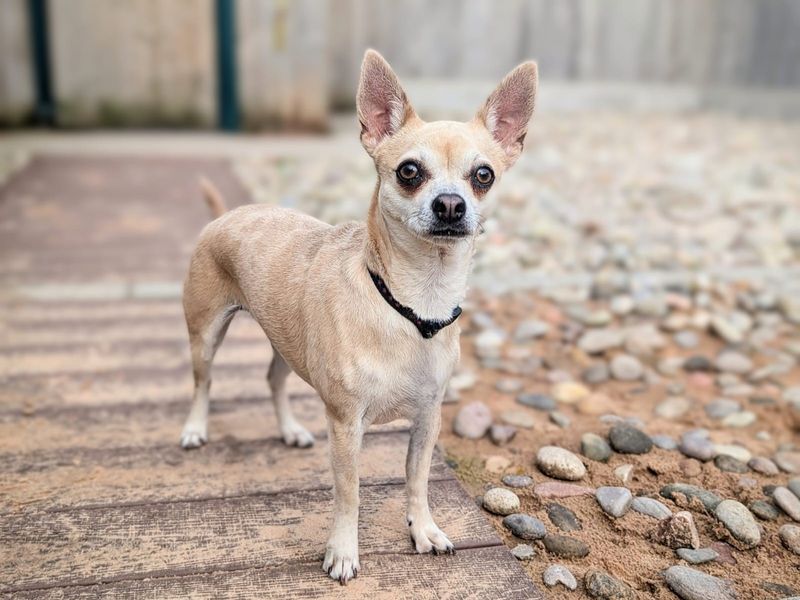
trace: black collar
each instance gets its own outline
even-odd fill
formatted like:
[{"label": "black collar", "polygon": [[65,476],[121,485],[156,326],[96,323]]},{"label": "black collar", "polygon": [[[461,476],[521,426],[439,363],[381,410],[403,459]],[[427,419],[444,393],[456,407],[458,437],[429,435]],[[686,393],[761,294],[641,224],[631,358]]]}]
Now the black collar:
[{"label": "black collar", "polygon": [[373,282],[385,301],[401,315],[412,323],[419,331],[423,338],[427,339],[431,338],[442,329],[452,324],[462,313],[462,309],[458,305],[454,308],[451,318],[443,321],[421,319],[411,308],[401,304],[394,298],[382,278],[371,270],[368,269]]}]

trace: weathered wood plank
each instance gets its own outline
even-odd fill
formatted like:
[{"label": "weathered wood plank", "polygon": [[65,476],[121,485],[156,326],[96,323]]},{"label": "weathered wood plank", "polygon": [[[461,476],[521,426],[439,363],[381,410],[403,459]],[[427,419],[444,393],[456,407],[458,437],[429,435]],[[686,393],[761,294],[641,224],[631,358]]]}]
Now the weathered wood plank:
[{"label": "weathered wood plank", "polygon": [[[185,499],[218,498],[273,493],[288,489],[314,489],[332,486],[327,441],[320,435],[314,447],[307,449],[288,448],[275,433],[260,439],[241,440],[231,435],[217,438],[199,450],[186,451],[178,447],[176,430],[174,438],[167,444],[147,447],[121,446],[110,448],[89,448],[77,447],[23,454],[12,453],[0,455],[0,513],[8,514],[20,510],[59,510],[71,507],[170,501]],[[403,481],[408,436],[401,424],[394,429],[366,435],[360,459],[360,473],[365,484]],[[440,479],[453,477],[437,452],[432,469],[432,477]]]},{"label": "weathered wood plank", "polygon": [[[0,545],[7,550],[0,569],[4,576],[1,591],[10,591],[34,587],[100,583],[114,578],[151,577],[180,573],[235,568],[273,567],[296,561],[312,562],[320,559],[324,551],[332,504],[332,493],[328,490],[311,490],[262,496],[70,510],[65,512],[33,513],[6,517],[0,521]],[[405,518],[405,491],[402,485],[362,486],[360,508],[360,547],[364,555],[379,553],[412,553]],[[433,514],[457,547],[485,546],[500,543],[496,533],[455,480],[431,482],[429,495]]]},{"label": "weathered wood plank", "polygon": [[[188,397],[160,402],[123,402],[98,405],[75,405],[46,407],[32,412],[0,412],[0,454],[46,452],[75,446],[78,439],[81,448],[101,449],[106,448],[159,446],[173,444],[192,403]],[[273,401],[269,396],[260,396],[216,399],[211,403],[209,426],[213,440],[235,439],[239,442],[264,439],[279,436]],[[325,415],[322,401],[315,393],[308,393],[291,396],[293,412],[300,422],[314,434],[320,436],[326,433]],[[396,431],[408,429],[407,422],[402,419],[385,424],[372,426],[369,431]]]},{"label": "weathered wood plank", "polygon": [[58,588],[16,593],[14,597],[23,600],[60,600],[66,598],[78,600],[117,598],[168,598],[191,597],[199,600],[217,598],[239,599],[262,598],[266,599],[305,598],[370,598],[376,600],[394,600],[398,598],[412,598],[420,600],[476,600],[481,599],[534,600],[546,597],[535,587],[503,545],[460,550],[455,556],[379,554],[361,555],[362,569],[357,578],[343,588],[330,581],[320,568],[318,562],[296,563],[280,568],[263,568],[225,571],[221,570],[210,573],[122,581],[69,588]]},{"label": "weathered wood plank", "polygon": [[[176,367],[160,368],[153,367],[116,369],[102,372],[74,373],[43,373],[35,375],[18,376],[14,375],[0,379],[3,400],[0,414],[24,412],[32,415],[38,410],[75,405],[100,405],[107,404],[190,400],[193,387],[190,365],[186,363]],[[247,365],[214,365],[211,400],[243,397],[259,397],[267,394],[266,374],[267,362]],[[293,394],[310,392],[314,389],[294,374],[287,379],[287,390]]]}]

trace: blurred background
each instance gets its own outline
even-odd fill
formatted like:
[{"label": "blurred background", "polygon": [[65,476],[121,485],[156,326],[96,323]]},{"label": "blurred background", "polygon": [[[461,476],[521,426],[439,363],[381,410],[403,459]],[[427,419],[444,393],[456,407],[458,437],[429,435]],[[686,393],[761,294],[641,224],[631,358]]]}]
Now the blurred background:
[{"label": "blurred background", "polygon": [[366,47],[379,49],[400,74],[422,111],[472,112],[487,88],[515,64],[532,56],[539,61],[542,80],[541,110],[609,107],[659,109],[723,108],[765,115],[798,115],[800,76],[800,6],[795,0],[503,0],[388,1],[384,0],[186,0],[177,3],[150,0],[4,0],[0,16],[0,123],[10,127],[38,123],[67,127],[182,127],[236,130],[285,129],[328,130],[333,111],[351,110],[360,60]]}]

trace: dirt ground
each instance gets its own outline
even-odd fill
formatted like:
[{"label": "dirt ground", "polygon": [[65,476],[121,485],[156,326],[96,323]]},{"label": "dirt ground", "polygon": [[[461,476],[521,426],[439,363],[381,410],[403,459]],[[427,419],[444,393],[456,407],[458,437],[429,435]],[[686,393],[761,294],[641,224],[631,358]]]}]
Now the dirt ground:
[{"label": "dirt ground", "polygon": [[[797,369],[771,382],[760,385],[752,397],[771,398],[774,402],[744,403],[758,416],[756,423],[744,429],[724,429],[706,415],[702,407],[720,394],[712,379],[682,372],[668,383],[685,385],[683,396],[692,399],[692,409],[675,421],[654,416],[654,407],[668,395],[664,385],[612,381],[590,386],[598,395],[577,406],[559,405],[558,410],[568,416],[572,423],[564,429],[549,421],[548,414],[516,403],[514,394],[499,392],[495,387],[497,380],[510,377],[523,380],[523,392],[549,393],[548,367],[573,370],[594,360],[561,337],[569,321],[557,306],[532,294],[518,293],[506,297],[478,299],[464,321],[465,332],[462,336],[462,368],[478,374],[475,386],[460,392],[460,401],[445,404],[441,442],[460,480],[478,500],[487,488],[499,486],[503,474],[527,474],[537,483],[554,480],[541,473],[535,466],[536,451],[543,445],[559,445],[580,455],[580,436],[589,431],[605,437],[610,426],[599,418],[608,414],[642,419],[649,434],[667,434],[678,440],[683,432],[700,427],[709,429],[715,443],[742,443],[755,455],[770,456],[778,446],[798,440],[787,408],[778,401],[782,386],[796,385],[800,379]],[[630,510],[623,518],[613,519],[602,511],[593,495],[554,499],[540,499],[531,488],[514,489],[521,499],[521,512],[538,517],[547,527],[548,533],[562,533],[548,519],[546,506],[553,501],[572,509],[582,523],[582,530],[565,534],[583,540],[592,550],[586,558],[570,559],[548,554],[541,541],[530,542],[514,538],[502,524],[502,517],[485,512],[509,547],[528,542],[536,547],[536,556],[523,564],[533,580],[541,584],[544,570],[551,564],[565,564],[580,582],[587,570],[600,568],[630,585],[640,598],[676,598],[664,583],[663,571],[670,566],[683,563],[672,550],[649,539],[658,521]],[[658,495],[660,487],[673,482],[691,483],[744,503],[766,498],[762,486],[787,484],[788,473],[770,477],[751,471],[745,475],[719,471],[712,461],[705,463],[683,456],[679,451],[655,449],[644,455],[613,454],[607,464],[583,458],[589,474],[575,484],[593,487],[622,485],[613,470],[623,464],[633,465],[633,476],[627,486],[635,496],[646,495],[658,498],[674,511],[686,508]],[[728,560],[708,563],[695,567],[709,574],[734,581],[740,599],[781,598],[800,593],[800,558],[783,547],[776,531],[791,520],[786,514],[771,522],[760,521],[763,543],[753,550],[738,549],[721,524],[698,503],[687,508],[693,513],[703,548],[720,541],[730,542]],[[511,332],[522,319],[539,318],[553,325],[546,336],[523,346],[547,363],[530,376],[509,375],[497,370],[482,368],[474,356],[472,340],[477,329],[468,318],[478,312],[490,314],[497,325]],[[528,411],[536,419],[532,429],[519,428],[512,442],[497,447],[488,437],[475,441],[454,435],[451,424],[460,407],[476,399],[491,407],[496,423],[504,410]],[[662,356],[714,355],[726,345],[714,336],[705,334],[699,347],[687,351],[672,344],[658,352]],[[574,593],[560,585],[545,592],[552,598],[589,598],[581,584]],[[510,465],[497,474],[485,470],[486,459],[497,456],[508,458]],[[761,441],[754,436],[757,431],[769,431],[770,439]]]}]

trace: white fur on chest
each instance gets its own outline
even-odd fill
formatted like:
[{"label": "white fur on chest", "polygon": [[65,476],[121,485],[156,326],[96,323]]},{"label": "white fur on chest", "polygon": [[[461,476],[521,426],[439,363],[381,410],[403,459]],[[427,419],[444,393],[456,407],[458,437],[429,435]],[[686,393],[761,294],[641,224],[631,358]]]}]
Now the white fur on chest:
[{"label": "white fur on chest", "polygon": [[458,336],[447,335],[440,338],[441,333],[430,339],[410,339],[406,336],[391,336],[385,343],[371,349],[369,353],[357,355],[346,369],[345,378],[347,385],[362,390],[365,411],[364,418],[368,423],[384,423],[400,418],[411,418],[418,412],[432,406],[438,402],[458,359]]}]

